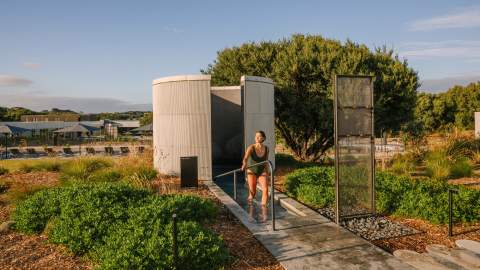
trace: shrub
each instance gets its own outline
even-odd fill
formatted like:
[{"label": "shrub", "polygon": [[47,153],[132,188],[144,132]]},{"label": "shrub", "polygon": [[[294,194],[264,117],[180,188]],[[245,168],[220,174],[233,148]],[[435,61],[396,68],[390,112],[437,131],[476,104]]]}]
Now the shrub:
[{"label": "shrub", "polygon": [[435,151],[428,154],[425,162],[426,164],[426,174],[430,177],[437,180],[444,180],[448,178],[450,174],[450,170],[451,162],[448,158],[445,152],[441,151]]},{"label": "shrub", "polygon": [[[95,257],[101,262],[99,269],[173,269],[172,238],[172,224],[165,225],[158,220],[149,218],[145,219],[140,216],[133,219],[107,237],[105,245],[97,248]],[[229,260],[228,253],[221,239],[211,232],[201,227],[198,223],[192,222],[180,222],[178,225],[178,238],[179,262],[178,269],[217,269],[221,268],[227,264]]]},{"label": "shrub", "polygon": [[53,227],[49,233],[49,238],[52,242],[57,243],[64,244],[77,254],[83,254],[95,246],[103,244],[103,239],[118,222],[124,222],[128,217],[128,212],[129,208],[139,204],[143,199],[147,197],[148,193],[142,190],[135,189],[129,186],[115,184],[103,183],[88,187],[83,186],[66,189],[67,193],[71,192],[75,193],[67,200],[61,200],[60,204],[61,212],[54,220]]},{"label": "shrub", "polygon": [[0,175],[4,175],[9,173],[9,170],[8,169],[1,166],[0,167]]},{"label": "shrub", "polygon": [[408,175],[415,170],[417,164],[417,160],[416,159],[411,152],[406,154],[401,155],[397,155],[393,158],[393,162],[392,163],[388,169],[388,171],[401,175]]},{"label": "shrub", "polygon": [[380,171],[376,173],[376,210],[380,213],[392,213],[399,207],[402,196],[415,185],[415,182],[409,178],[404,176],[397,176],[393,174],[386,172]]},{"label": "shrub", "polygon": [[143,267],[149,269],[172,269],[172,247],[171,224],[172,214],[177,213],[180,222],[178,240],[180,265],[182,269],[197,269],[220,268],[228,262],[229,257],[221,238],[202,227],[199,223],[210,220],[216,215],[217,209],[212,202],[195,196],[181,195],[156,196],[144,190],[118,183],[99,183],[93,184],[74,185],[40,191],[24,201],[19,203],[12,216],[17,230],[30,233],[46,231],[51,242],[65,245],[76,254],[87,254],[98,261],[100,268],[107,269],[137,269]]},{"label": "shrub", "polygon": [[316,185],[329,186],[333,187],[335,182],[334,177],[334,167],[310,167],[308,168],[298,169],[291,173],[287,175],[286,179],[284,184],[288,195],[295,197],[297,196],[297,190],[301,185],[308,184]]},{"label": "shrub", "polygon": [[16,208],[12,215],[12,220],[15,221],[14,227],[18,230],[29,234],[41,232],[45,227],[45,226],[50,219],[58,215],[60,211],[60,201],[63,194],[56,188],[52,189],[45,189],[35,193],[27,199],[17,204]]},{"label": "shrub", "polygon": [[60,171],[62,167],[65,162],[62,162],[56,159],[45,159],[43,160],[24,162],[20,165],[19,171],[27,173],[32,172],[56,172]]},{"label": "shrub", "polygon": [[458,159],[451,165],[449,177],[452,178],[470,177],[472,175],[473,171],[472,165],[471,165],[469,160],[463,157]]}]

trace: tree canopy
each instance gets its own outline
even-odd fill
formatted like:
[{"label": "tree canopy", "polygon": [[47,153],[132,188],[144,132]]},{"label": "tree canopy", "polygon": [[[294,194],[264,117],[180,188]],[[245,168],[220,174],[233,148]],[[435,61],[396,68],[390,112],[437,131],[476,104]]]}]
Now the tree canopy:
[{"label": "tree canopy", "polygon": [[416,98],[416,91],[419,85],[417,72],[408,67],[407,61],[402,61],[390,50],[381,47],[372,52],[367,46],[348,41],[344,43],[316,35],[296,35],[274,42],[245,43],[237,47],[227,48],[219,52],[215,61],[202,71],[212,75],[212,85],[238,85],[241,75],[265,76],[275,81],[275,125],[287,146],[302,160],[318,160],[333,144],[333,79],[335,74],[370,75],[375,76],[375,126],[377,131],[384,130],[398,131],[403,124],[412,120]]},{"label": "tree canopy", "polygon": [[474,112],[480,110],[480,81],[466,86],[455,86],[443,93],[433,94],[423,93],[419,93],[415,111],[415,119],[420,122],[425,130],[430,132],[455,126],[460,129],[474,129]]}]

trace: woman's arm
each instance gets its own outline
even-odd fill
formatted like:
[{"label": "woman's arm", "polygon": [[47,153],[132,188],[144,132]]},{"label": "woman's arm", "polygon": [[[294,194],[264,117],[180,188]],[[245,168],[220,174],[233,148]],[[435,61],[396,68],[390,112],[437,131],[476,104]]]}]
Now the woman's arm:
[{"label": "woman's arm", "polygon": [[252,148],[252,145],[250,145],[247,149],[244,156],[242,161],[242,165],[241,170],[244,171],[247,165],[247,161],[249,156],[250,156]]}]

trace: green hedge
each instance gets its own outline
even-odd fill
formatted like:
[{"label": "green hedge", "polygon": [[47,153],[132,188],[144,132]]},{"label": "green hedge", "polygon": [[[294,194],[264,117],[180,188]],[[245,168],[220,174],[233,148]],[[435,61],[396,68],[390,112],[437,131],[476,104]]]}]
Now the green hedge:
[{"label": "green hedge", "polygon": [[195,196],[183,195],[170,195],[160,196],[154,195],[143,189],[134,188],[130,185],[115,183],[99,183],[87,185],[73,185],[64,187],[41,190],[18,204],[12,215],[16,230],[28,233],[46,232],[51,242],[65,245],[76,254],[89,254],[101,269],[167,269],[172,268],[171,239],[171,218],[173,213],[177,213],[179,222],[179,243],[180,263],[188,269],[220,268],[228,262],[229,256],[221,238],[203,227],[201,223],[212,220],[217,214],[217,209],[213,202]]},{"label": "green hedge", "polygon": [[[381,171],[376,173],[376,204],[377,212],[408,217],[422,218],[431,222],[444,224],[448,222],[448,190],[454,188],[458,190],[458,194],[454,196],[454,217],[456,221],[471,222],[480,220],[480,191],[466,188],[462,186],[453,186],[441,181],[430,179],[414,180],[406,176],[400,176]],[[287,176],[285,183],[287,194],[310,206],[319,208],[333,206],[335,201],[334,186],[334,167],[312,167],[297,170]],[[363,174],[354,170],[346,172],[351,176]]]}]

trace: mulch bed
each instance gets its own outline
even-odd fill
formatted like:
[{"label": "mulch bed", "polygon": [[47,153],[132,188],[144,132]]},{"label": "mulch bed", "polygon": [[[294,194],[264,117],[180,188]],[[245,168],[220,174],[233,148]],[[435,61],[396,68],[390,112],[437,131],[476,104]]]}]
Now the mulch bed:
[{"label": "mulch bed", "polygon": [[391,218],[393,220],[407,226],[421,231],[422,233],[401,237],[392,238],[373,241],[371,242],[389,252],[392,252],[399,249],[404,249],[413,250],[420,253],[425,252],[426,245],[435,244],[441,244],[450,247],[455,247],[455,241],[461,239],[468,239],[478,241],[480,241],[480,223],[471,224],[470,226],[466,226],[458,224],[453,227],[453,237],[448,237],[448,225],[434,225],[419,219]]},{"label": "mulch bed", "polygon": [[15,232],[10,232],[6,234],[0,234],[0,269],[71,269],[92,269],[92,266],[87,262],[78,257],[76,257],[69,253],[66,248],[61,246],[47,243],[47,236],[27,235]]}]

